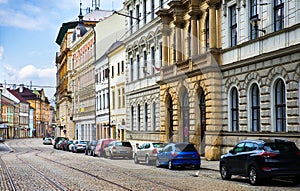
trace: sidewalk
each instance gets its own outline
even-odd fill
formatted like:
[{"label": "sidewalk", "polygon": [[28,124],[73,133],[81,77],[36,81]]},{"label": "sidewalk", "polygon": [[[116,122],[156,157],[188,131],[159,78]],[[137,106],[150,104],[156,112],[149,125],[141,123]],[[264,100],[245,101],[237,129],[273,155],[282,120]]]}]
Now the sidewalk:
[{"label": "sidewalk", "polygon": [[204,169],[208,169],[216,171],[219,171],[219,161],[209,161],[207,160],[203,157],[201,157],[201,168]]}]

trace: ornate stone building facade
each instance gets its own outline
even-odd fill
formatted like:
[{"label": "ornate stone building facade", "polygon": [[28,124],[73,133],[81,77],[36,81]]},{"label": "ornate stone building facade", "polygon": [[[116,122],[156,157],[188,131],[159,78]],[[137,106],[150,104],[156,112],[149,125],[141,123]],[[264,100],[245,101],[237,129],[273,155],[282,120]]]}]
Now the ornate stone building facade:
[{"label": "ornate stone building facade", "polygon": [[148,140],[155,141],[160,141],[160,102],[159,98],[160,90],[159,86],[157,82],[160,78],[161,59],[162,41],[160,27],[159,28],[160,18],[154,13],[159,9],[166,6],[167,1],[149,0],[129,0],[124,3],[128,16],[126,26],[126,30],[128,31],[128,35],[124,41],[126,45],[127,74],[126,85],[126,104],[127,116],[126,121],[127,135],[127,139],[135,141],[144,141]]},{"label": "ornate stone building facade", "polygon": [[223,62],[221,67],[223,78],[224,93],[222,97],[222,103],[224,107],[222,134],[222,152],[226,152],[238,141],[242,139],[255,139],[284,138],[294,141],[300,146],[300,60],[300,3],[296,1],[283,1],[277,0],[262,4],[255,0],[241,1],[224,1],[222,19],[222,42]]},{"label": "ornate stone building facade", "polygon": [[202,156],[205,156],[208,160],[218,159],[220,153],[221,139],[220,134],[222,127],[222,112],[221,99],[222,91],[221,87],[222,83],[220,67],[221,57],[221,7],[218,1],[198,1],[194,0],[190,1],[174,0],[168,4],[170,8],[160,10],[157,14],[161,17],[162,43],[163,48],[162,53],[163,66],[161,70],[160,89],[160,114],[162,135],[161,140],[171,142],[191,142],[197,145]]}]

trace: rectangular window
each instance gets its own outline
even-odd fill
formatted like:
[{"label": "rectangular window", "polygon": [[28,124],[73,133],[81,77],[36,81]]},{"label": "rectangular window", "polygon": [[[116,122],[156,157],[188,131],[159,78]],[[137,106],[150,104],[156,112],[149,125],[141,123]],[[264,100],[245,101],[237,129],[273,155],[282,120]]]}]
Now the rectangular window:
[{"label": "rectangular window", "polygon": [[133,81],[133,75],[134,71],[133,64],[133,58],[130,58],[130,81]]},{"label": "rectangular window", "polygon": [[143,0],[143,17],[144,23],[145,25],[147,21],[146,17],[147,19],[147,7],[146,0]]},{"label": "rectangular window", "polygon": [[230,31],[231,43],[231,47],[237,45],[237,18],[236,5],[234,5],[230,7]]},{"label": "rectangular window", "polygon": [[137,66],[136,65],[137,72],[137,81],[140,77],[140,59],[139,55],[136,56],[136,60]]},{"label": "rectangular window", "polygon": [[114,66],[112,66],[111,69],[111,78],[114,78]]},{"label": "rectangular window", "polygon": [[117,68],[117,75],[120,75],[120,63],[118,61]]},{"label": "rectangular window", "polygon": [[279,30],[283,29],[284,25],[284,1],[286,0],[274,0],[274,29],[275,31],[279,31]]},{"label": "rectangular window", "polygon": [[258,37],[258,17],[257,4],[257,0],[251,0],[250,3],[250,19],[251,23],[250,26],[251,40],[252,40]]},{"label": "rectangular window", "polygon": [[121,96],[121,91],[122,90],[118,89],[118,108],[121,108],[121,99],[122,101]]},{"label": "rectangular window", "polygon": [[132,35],[133,31],[133,11],[131,10],[130,9],[129,14],[130,18],[129,16],[130,20],[129,22],[130,24],[130,32]]},{"label": "rectangular window", "polygon": [[121,72],[124,73],[124,61],[121,61]]},{"label": "rectangular window", "polygon": [[154,47],[151,47],[151,65],[152,71],[151,69],[152,73],[153,75],[155,71],[155,69],[154,71],[155,63],[155,52]]},{"label": "rectangular window", "polygon": [[155,4],[154,0],[151,0],[151,19],[154,19],[155,9]]},{"label": "rectangular window", "polygon": [[125,108],[125,88],[122,88],[122,108]]},{"label": "rectangular window", "polygon": [[[139,7],[140,9],[139,5],[136,5],[136,18],[139,18],[140,14],[140,12]],[[136,28],[138,31],[139,27],[139,20],[137,20]]]},{"label": "rectangular window", "polygon": [[143,60],[144,64],[143,69],[144,77],[148,76],[147,75],[147,71],[148,73],[147,69],[148,71],[147,60],[147,54],[145,50],[143,53]]}]

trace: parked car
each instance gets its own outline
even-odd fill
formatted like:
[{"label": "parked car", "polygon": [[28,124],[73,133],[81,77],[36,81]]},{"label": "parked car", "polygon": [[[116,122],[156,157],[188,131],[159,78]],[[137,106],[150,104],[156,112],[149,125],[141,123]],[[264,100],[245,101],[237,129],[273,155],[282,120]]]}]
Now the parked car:
[{"label": "parked car", "polygon": [[105,156],[105,147],[107,147],[110,142],[115,141],[115,139],[112,139],[109,138],[105,139],[101,139],[99,140],[95,149],[95,155],[100,157],[101,156]]},{"label": "parked car", "polygon": [[64,140],[67,138],[65,137],[55,137],[53,144],[53,148],[56,149],[57,149],[57,145],[59,141]]},{"label": "parked car", "polygon": [[97,145],[98,141],[97,140],[93,140],[89,142],[86,146],[85,151],[85,155],[86,155],[95,156],[93,157],[97,156],[95,154],[95,149]]},{"label": "parked car", "polygon": [[73,148],[78,141],[79,140],[72,140],[72,142],[70,143],[68,147],[70,148],[67,150],[73,152],[74,149]]},{"label": "parked car", "polygon": [[125,158],[126,157],[131,159],[133,155],[131,143],[128,141],[113,141],[108,144],[108,145],[105,149],[105,155],[111,158],[117,157],[121,157]]},{"label": "parked car", "polygon": [[64,141],[63,146],[62,146],[64,151],[69,151],[69,145],[73,143],[73,141],[72,140],[68,140],[68,139]]},{"label": "parked car", "polygon": [[63,142],[66,140],[60,140],[56,145],[56,149],[61,150],[63,149]]},{"label": "parked car", "polygon": [[291,177],[294,183],[299,184],[300,180],[300,151],[294,142],[283,140],[273,139],[275,140],[245,140],[240,142],[228,153],[221,156],[219,168],[222,179],[227,180],[231,179],[231,175],[238,175],[248,177],[251,185],[257,185],[261,184],[265,180],[270,180],[275,177]]},{"label": "parked car", "polygon": [[200,169],[201,161],[200,155],[194,144],[188,143],[168,143],[163,149],[158,152],[156,161],[156,165],[157,167],[164,166],[168,166],[169,169],[173,169],[176,167],[185,167],[190,166],[195,168],[196,169]]},{"label": "parked car", "polygon": [[136,150],[135,150],[133,155],[134,161],[137,164],[141,161],[145,162],[148,166],[149,165],[156,162],[157,156],[158,151],[162,150],[162,149],[165,145],[164,143],[150,142],[145,142],[147,143],[143,143],[140,147],[139,145]]},{"label": "parked car", "polygon": [[52,145],[52,138],[50,137],[45,137],[43,140],[43,144],[46,145]]},{"label": "parked car", "polygon": [[71,148],[74,149],[72,151],[76,153],[81,152],[85,152],[86,144],[89,142],[85,141],[77,141],[73,144],[75,145]]}]

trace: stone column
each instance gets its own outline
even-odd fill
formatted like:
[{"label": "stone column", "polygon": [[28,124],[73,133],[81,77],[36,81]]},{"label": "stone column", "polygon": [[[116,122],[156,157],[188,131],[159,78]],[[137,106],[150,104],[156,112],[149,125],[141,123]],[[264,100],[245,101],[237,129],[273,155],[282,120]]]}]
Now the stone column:
[{"label": "stone column", "polygon": [[214,1],[210,1],[209,6],[209,37],[210,37],[209,40],[210,48],[217,48],[217,40],[216,42],[217,38],[216,21],[216,6],[217,6],[215,2]]},{"label": "stone column", "polygon": [[191,55],[192,57],[197,55],[198,53],[198,43],[199,39],[198,41],[197,25],[197,15],[193,14],[192,16],[191,14]]},{"label": "stone column", "polygon": [[175,34],[176,36],[175,42],[176,40],[176,61],[182,61],[182,37],[181,39],[182,35],[182,31],[181,33],[182,29],[181,27],[182,23],[181,22],[179,23],[179,22],[174,24],[176,24]]}]

